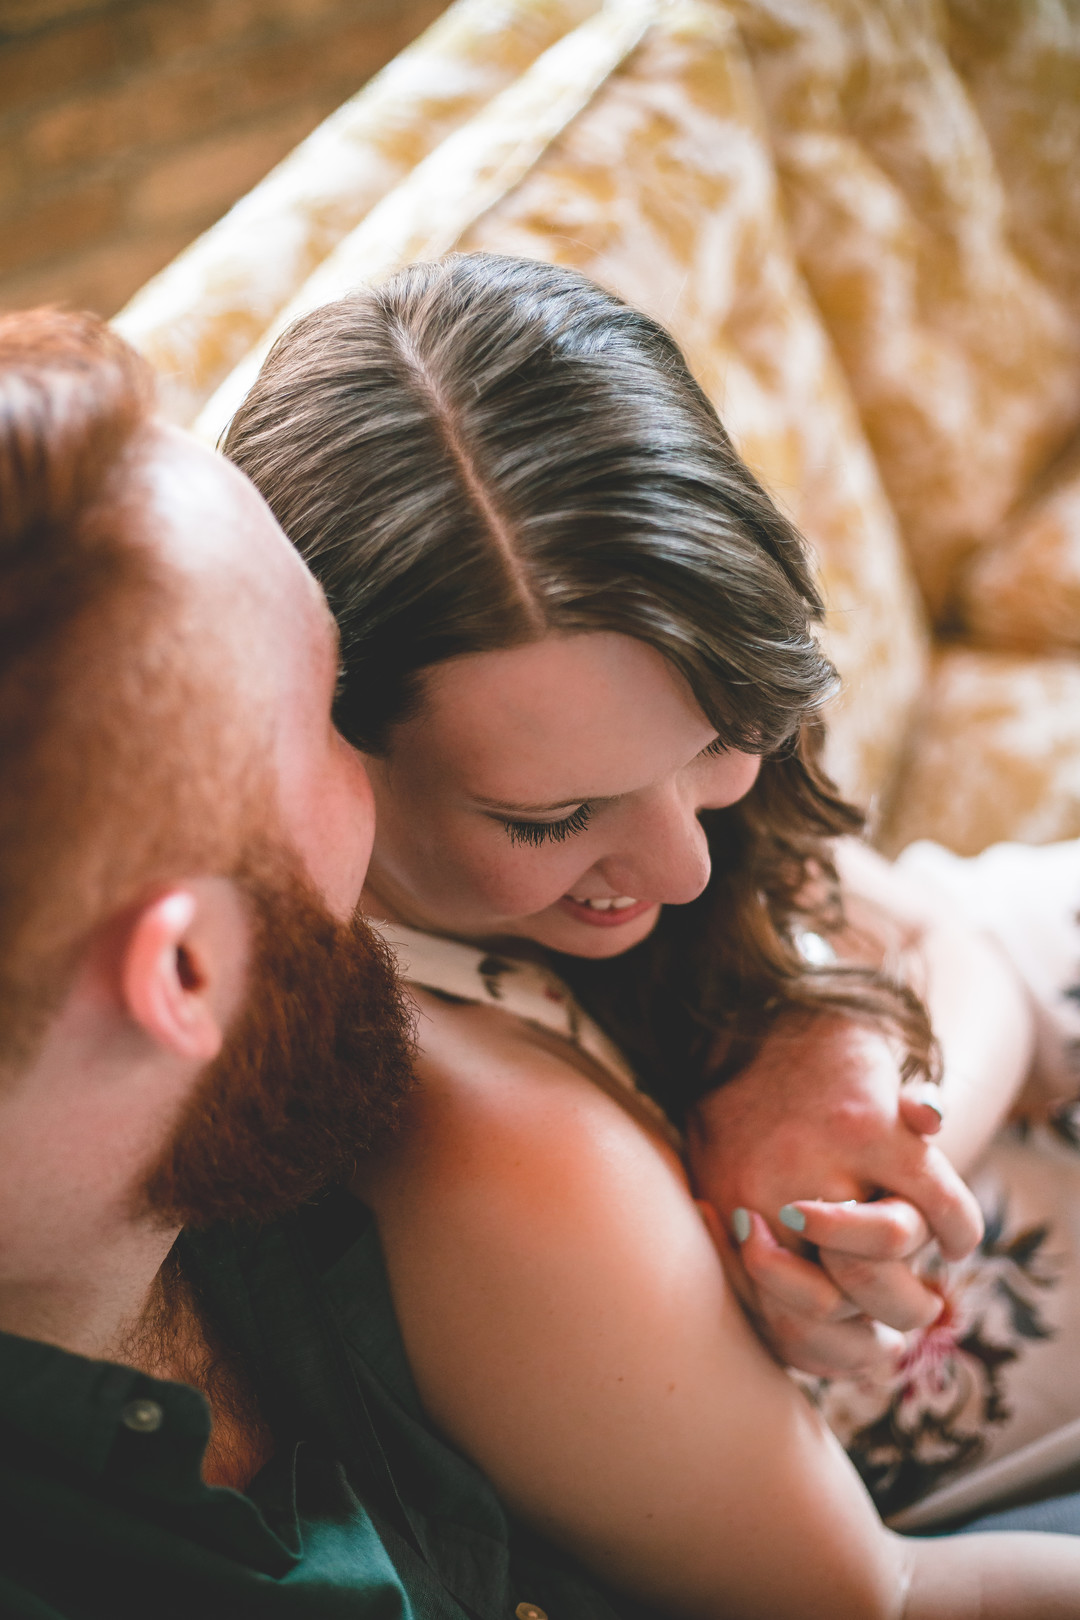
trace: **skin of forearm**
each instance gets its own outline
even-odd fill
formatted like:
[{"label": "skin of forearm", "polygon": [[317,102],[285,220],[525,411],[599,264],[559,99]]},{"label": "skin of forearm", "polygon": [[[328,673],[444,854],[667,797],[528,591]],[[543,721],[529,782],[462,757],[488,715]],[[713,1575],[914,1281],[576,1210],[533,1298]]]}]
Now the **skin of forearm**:
[{"label": "skin of forearm", "polygon": [[901,1620],[1075,1620],[1080,1614],[1080,1539],[1058,1535],[1010,1532],[910,1542],[908,1587]]},{"label": "skin of forearm", "polygon": [[1034,1024],[1027,997],[1013,969],[993,943],[971,930],[937,922],[927,928],[917,946],[923,995],[942,1054],[941,1100],[944,1110],[944,1122],[935,1142],[962,1174],[975,1164],[1022,1090],[1034,1056]]},{"label": "skin of forearm", "polygon": [[972,1167],[1019,1096],[1034,1061],[1035,1025],[1028,997],[1015,971],[993,940],[958,919],[936,891],[910,874],[900,872],[862,843],[841,839],[835,852],[854,933],[884,949],[891,969],[902,973],[925,1001],[943,1058],[941,1099],[945,1120],[935,1142],[962,1174]]}]

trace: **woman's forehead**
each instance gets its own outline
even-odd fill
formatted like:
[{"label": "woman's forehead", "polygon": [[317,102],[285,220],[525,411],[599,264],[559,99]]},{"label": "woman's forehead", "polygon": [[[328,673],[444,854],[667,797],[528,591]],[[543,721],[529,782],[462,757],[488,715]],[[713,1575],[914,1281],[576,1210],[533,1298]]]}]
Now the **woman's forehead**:
[{"label": "woman's forehead", "polygon": [[471,797],[500,805],[537,806],[578,802],[584,798],[613,797],[641,788],[682,766],[715,738],[715,730],[700,710],[687,684],[658,651],[642,642],[616,633],[584,632],[450,660],[428,674],[422,711],[404,744],[426,754],[431,767]]}]

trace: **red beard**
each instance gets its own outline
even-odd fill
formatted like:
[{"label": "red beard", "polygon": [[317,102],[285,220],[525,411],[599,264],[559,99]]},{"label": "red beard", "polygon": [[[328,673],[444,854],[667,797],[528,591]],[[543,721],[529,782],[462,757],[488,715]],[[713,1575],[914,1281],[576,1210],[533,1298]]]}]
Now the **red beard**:
[{"label": "red beard", "polygon": [[251,902],[254,925],[248,995],[221,1051],[185,1105],[170,1143],[141,1186],[140,1205],[169,1224],[204,1227],[220,1221],[250,1220],[260,1224],[295,1209],[329,1185],[349,1182],[360,1160],[391,1133],[411,1084],[412,1040],[409,1016],[385,944],[361,918],[342,925],[328,912],[308,885],[275,862],[273,879],[261,874],[241,883]]}]

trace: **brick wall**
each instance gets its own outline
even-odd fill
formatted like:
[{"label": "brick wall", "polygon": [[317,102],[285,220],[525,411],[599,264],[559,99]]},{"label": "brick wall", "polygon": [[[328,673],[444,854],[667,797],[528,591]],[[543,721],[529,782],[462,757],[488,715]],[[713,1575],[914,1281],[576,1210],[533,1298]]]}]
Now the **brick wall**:
[{"label": "brick wall", "polygon": [[56,299],[111,315],[150,276],[257,181],[307,133],[443,10],[447,0],[0,0],[0,307],[13,308]]}]

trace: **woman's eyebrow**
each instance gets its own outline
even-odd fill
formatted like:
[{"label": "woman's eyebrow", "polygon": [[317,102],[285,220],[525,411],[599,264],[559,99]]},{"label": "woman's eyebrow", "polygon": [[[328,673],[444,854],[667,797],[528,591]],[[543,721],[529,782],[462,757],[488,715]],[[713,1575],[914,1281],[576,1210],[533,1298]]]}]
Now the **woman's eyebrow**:
[{"label": "woman's eyebrow", "polygon": [[[623,795],[604,795],[586,794],[562,799],[544,804],[516,804],[489,799],[481,795],[473,795],[473,802],[485,810],[508,815],[550,815],[557,811],[569,810],[586,803],[592,806],[597,806],[612,802]],[[714,747],[719,738],[718,734],[694,758]]]}]

